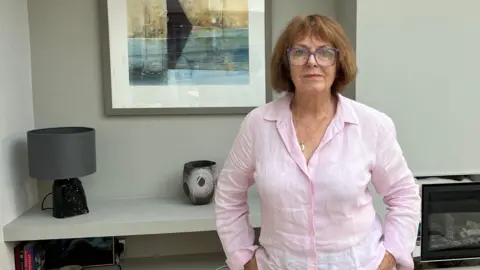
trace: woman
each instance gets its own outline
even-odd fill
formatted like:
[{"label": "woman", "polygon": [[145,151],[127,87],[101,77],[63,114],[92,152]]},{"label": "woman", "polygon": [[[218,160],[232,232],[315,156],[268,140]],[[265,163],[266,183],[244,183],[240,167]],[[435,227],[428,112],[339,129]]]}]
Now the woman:
[{"label": "woman", "polygon": [[[230,269],[267,270],[305,270],[310,269],[369,270],[414,269],[411,254],[414,248],[420,217],[420,199],[417,186],[396,139],[395,127],[391,119],[383,113],[344,97],[339,93],[357,76],[354,52],[340,25],[327,17],[316,15],[296,17],[289,23],[277,42],[271,61],[271,88],[287,94],[264,106],[257,108],[246,116],[219,178],[215,197],[217,228]],[[261,202],[261,225],[260,246],[254,245],[254,232],[248,221],[247,189],[255,182]],[[383,221],[376,215],[368,186],[371,182],[390,210]]]}]

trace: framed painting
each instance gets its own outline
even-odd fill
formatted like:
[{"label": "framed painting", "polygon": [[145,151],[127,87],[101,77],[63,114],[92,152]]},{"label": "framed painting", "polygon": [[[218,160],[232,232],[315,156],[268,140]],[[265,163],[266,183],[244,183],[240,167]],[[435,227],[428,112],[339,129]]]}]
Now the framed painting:
[{"label": "framed painting", "polygon": [[104,88],[105,110],[107,115],[217,114],[244,114],[272,99],[272,92],[267,85],[267,58],[271,50],[271,0],[101,0],[102,49],[104,66]]}]

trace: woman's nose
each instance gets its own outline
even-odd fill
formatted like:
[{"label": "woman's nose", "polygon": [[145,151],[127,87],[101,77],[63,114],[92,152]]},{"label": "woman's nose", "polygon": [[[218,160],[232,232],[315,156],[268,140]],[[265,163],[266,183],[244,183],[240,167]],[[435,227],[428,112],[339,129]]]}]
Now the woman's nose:
[{"label": "woman's nose", "polygon": [[307,62],[307,65],[312,67],[316,67],[318,64],[316,60],[314,55],[312,54],[310,54]]}]

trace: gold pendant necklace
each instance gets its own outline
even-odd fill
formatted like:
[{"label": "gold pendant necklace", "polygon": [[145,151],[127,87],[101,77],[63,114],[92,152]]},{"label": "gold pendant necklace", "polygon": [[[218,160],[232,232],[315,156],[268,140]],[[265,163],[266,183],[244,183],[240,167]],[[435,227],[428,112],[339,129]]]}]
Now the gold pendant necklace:
[{"label": "gold pendant necklace", "polygon": [[304,152],[305,148],[305,143],[303,141],[299,141],[299,145],[302,152]]}]

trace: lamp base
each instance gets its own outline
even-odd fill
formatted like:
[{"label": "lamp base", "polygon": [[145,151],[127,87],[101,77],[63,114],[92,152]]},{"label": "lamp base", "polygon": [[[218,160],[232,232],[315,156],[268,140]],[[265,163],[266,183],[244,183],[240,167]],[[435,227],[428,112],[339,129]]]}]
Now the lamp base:
[{"label": "lamp base", "polygon": [[61,179],[55,180],[52,189],[53,217],[58,218],[66,218],[86,214],[90,212],[88,206],[85,192],[81,181],[77,178],[71,178],[69,179]]}]

